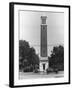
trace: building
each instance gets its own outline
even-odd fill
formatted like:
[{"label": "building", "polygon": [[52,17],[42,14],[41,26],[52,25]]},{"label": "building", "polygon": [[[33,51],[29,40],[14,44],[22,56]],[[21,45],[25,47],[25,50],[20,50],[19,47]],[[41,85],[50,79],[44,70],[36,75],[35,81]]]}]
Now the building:
[{"label": "building", "polygon": [[46,72],[46,70],[48,67],[48,53],[47,55],[48,51],[47,53],[48,48],[47,50],[48,46],[47,48],[47,26],[46,22],[47,16],[41,16],[41,29],[40,42],[40,66],[39,67],[40,71],[42,71]]}]

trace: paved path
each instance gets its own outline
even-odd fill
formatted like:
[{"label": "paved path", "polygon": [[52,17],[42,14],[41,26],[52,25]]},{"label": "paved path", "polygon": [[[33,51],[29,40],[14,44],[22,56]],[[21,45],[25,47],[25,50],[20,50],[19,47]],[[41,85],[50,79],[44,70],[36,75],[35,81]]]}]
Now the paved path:
[{"label": "paved path", "polygon": [[63,71],[59,71],[58,74],[54,73],[54,72],[49,74],[43,73],[35,73],[31,72],[27,73],[23,72],[19,72],[19,79],[24,79],[37,78],[59,78],[64,76],[64,72]]}]

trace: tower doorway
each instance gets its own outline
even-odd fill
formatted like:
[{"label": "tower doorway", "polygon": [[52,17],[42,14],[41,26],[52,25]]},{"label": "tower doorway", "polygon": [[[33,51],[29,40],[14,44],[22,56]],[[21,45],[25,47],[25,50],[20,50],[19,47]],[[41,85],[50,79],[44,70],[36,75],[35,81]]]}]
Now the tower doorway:
[{"label": "tower doorway", "polygon": [[45,70],[45,64],[43,64],[43,70]]}]

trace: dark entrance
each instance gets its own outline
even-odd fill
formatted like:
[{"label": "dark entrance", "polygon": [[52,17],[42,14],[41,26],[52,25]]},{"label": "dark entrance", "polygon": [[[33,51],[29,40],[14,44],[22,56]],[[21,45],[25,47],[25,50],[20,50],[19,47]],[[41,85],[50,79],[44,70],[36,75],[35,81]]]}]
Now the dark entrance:
[{"label": "dark entrance", "polygon": [[43,70],[45,70],[45,64],[43,64]]}]

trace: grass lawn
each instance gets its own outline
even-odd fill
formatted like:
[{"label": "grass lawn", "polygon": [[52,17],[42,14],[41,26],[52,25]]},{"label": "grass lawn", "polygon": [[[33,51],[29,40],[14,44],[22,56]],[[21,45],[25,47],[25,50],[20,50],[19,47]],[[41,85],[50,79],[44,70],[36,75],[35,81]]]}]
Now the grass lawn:
[{"label": "grass lawn", "polygon": [[30,72],[19,72],[19,79],[28,79],[35,78],[33,79],[38,78],[57,78],[64,77],[64,71],[59,71],[57,75],[55,72],[47,74],[48,73],[41,73],[43,72],[38,73]]}]

